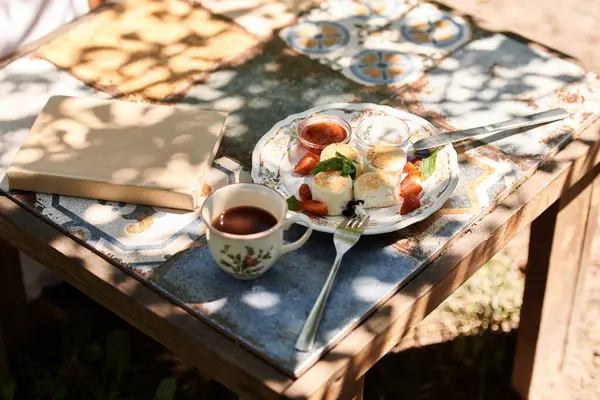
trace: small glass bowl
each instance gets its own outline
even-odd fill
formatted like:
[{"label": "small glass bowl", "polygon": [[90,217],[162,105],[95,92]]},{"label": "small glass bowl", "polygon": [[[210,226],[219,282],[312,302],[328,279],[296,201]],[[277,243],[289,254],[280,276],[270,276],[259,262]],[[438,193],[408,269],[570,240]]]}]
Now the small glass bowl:
[{"label": "small glass bowl", "polygon": [[[318,115],[305,119],[297,128],[298,137],[303,146],[309,150],[312,154],[320,155],[323,149],[330,144],[337,143],[346,143],[350,142],[353,133],[350,124],[344,120],[338,117],[326,115]],[[328,123],[340,126],[346,133],[344,140],[325,144],[318,144],[309,141],[303,137],[303,133],[308,127],[318,123]]]},{"label": "small glass bowl", "polygon": [[378,145],[383,145],[392,146],[406,151],[410,145],[410,129],[407,123],[400,119],[388,116],[376,116],[366,118],[360,122],[356,130],[356,142],[365,153],[372,147]]}]

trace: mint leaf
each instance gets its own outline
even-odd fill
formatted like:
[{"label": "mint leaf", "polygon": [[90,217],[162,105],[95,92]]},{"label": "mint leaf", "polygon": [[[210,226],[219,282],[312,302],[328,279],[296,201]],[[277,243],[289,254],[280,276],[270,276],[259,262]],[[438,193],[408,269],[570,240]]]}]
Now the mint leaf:
[{"label": "mint leaf", "polygon": [[338,170],[342,172],[341,176],[349,176],[354,180],[356,176],[356,161],[350,159],[346,157],[338,152],[336,152],[336,157],[331,158],[323,161],[318,164],[311,172],[314,176],[320,172],[334,170]]},{"label": "mint leaf", "polygon": [[345,162],[353,165],[358,163],[354,160],[349,158],[338,152],[336,152],[336,157],[341,159]]},{"label": "mint leaf", "polygon": [[436,170],[436,163],[437,157],[439,150],[433,152],[427,157],[422,159],[419,165],[419,169],[425,179],[428,178],[434,174]]},{"label": "mint leaf", "polygon": [[292,211],[297,211],[300,209],[299,206],[301,202],[301,201],[297,199],[293,194],[292,196],[287,199],[286,200],[288,207],[289,210]]},{"label": "mint leaf", "polygon": [[335,157],[323,161],[318,164],[311,172],[312,175],[316,175],[320,172],[332,170],[340,170],[340,172],[343,168],[343,164],[344,164],[342,159]]}]

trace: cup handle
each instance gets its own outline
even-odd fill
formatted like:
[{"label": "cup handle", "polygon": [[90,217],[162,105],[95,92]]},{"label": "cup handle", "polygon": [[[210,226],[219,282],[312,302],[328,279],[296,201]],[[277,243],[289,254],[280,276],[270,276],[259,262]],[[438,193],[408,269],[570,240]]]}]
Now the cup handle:
[{"label": "cup handle", "polygon": [[292,224],[301,222],[307,226],[307,230],[297,241],[287,244],[283,244],[281,248],[281,254],[296,250],[297,249],[304,245],[311,235],[313,230],[312,222],[310,220],[306,215],[302,214],[296,214],[285,220],[284,225],[284,229],[287,230]]}]

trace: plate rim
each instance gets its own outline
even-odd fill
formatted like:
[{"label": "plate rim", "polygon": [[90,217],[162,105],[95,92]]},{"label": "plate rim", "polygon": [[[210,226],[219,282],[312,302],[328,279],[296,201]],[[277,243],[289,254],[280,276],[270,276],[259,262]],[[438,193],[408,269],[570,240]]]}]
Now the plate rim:
[{"label": "plate rim", "polygon": [[[271,127],[257,142],[252,153],[252,159],[251,178],[254,183],[264,184],[258,174],[260,170],[260,154],[259,149],[263,148],[269,138],[273,136],[271,133],[290,123],[294,120],[312,113],[326,110],[348,108],[356,110],[367,109],[381,109],[385,111],[397,114],[405,114],[422,121],[432,128],[435,134],[442,134],[435,126],[425,119],[417,115],[385,105],[381,105],[373,103],[331,103],[331,104],[316,106],[297,113],[291,114]],[[400,230],[423,220],[429,217],[439,210],[455,190],[458,185],[459,179],[459,175],[458,156],[453,146],[450,143],[442,148],[448,153],[451,170],[447,185],[428,211],[420,215],[401,220],[399,223],[377,227],[369,227],[364,230],[363,235],[370,235],[390,233]],[[336,229],[335,227],[321,225],[313,222],[313,230],[326,233],[334,233]],[[286,218],[297,213],[288,211]]]}]

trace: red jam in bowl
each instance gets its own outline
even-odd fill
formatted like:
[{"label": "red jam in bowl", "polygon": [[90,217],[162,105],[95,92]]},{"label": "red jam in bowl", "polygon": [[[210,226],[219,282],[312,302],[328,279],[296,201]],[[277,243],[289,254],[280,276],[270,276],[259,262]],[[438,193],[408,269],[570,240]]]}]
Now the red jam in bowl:
[{"label": "red jam in bowl", "polygon": [[350,125],[347,122],[340,118],[332,116],[315,116],[305,120],[298,126],[298,135],[301,143],[311,152],[318,155],[327,146],[334,143],[349,143],[352,133]]}]

